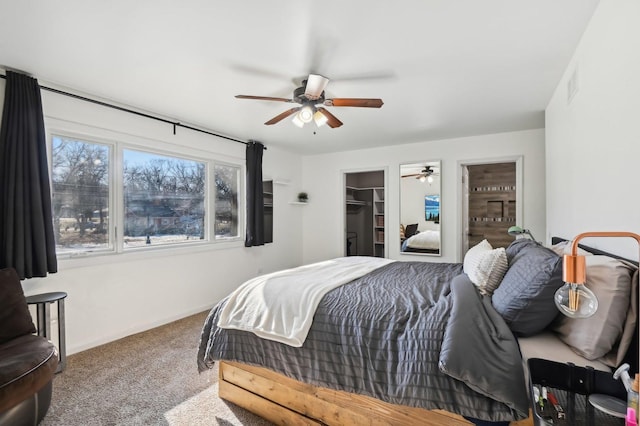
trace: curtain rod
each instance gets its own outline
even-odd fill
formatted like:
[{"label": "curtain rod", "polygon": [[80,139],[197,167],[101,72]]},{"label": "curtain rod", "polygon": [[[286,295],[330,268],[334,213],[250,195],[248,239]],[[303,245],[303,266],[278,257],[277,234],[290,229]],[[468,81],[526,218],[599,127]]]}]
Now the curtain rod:
[{"label": "curtain rod", "polygon": [[[54,93],[74,98],[80,100],[110,108],[136,115],[158,121],[173,125],[173,134],[176,135],[176,128],[179,127],[229,140],[235,142],[247,145],[251,143],[240,140],[201,129],[181,123],[138,111],[90,98],[53,88],[38,84],[40,88]],[[6,75],[0,74],[0,78],[7,80],[6,79]],[[262,148],[265,150],[268,148],[264,147]]]}]

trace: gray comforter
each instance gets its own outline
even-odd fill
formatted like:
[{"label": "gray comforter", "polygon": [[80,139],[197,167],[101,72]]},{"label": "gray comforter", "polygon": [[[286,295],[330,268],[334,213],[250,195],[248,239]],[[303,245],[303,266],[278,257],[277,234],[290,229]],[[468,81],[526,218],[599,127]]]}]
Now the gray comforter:
[{"label": "gray comforter", "polygon": [[198,367],[200,371],[211,368],[216,360],[231,360],[265,367],[306,383],[370,396],[391,403],[431,409],[442,409],[465,416],[491,421],[524,419],[528,416],[528,403],[520,354],[516,340],[500,316],[493,310],[489,297],[480,295],[462,271],[462,264],[411,262],[394,262],[327,293],[318,306],[311,329],[303,346],[298,348],[272,341],[261,339],[249,332],[221,329],[216,326],[219,310],[226,298],[210,311],[203,328],[198,355]]}]

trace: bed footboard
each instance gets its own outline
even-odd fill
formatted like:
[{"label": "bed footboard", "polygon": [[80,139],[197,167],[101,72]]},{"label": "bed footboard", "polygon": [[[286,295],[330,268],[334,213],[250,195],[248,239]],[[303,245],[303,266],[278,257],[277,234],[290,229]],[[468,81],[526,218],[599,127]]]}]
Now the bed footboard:
[{"label": "bed footboard", "polygon": [[[223,361],[219,363],[219,393],[220,397],[244,408],[274,423],[282,425],[407,425],[448,426],[467,426],[471,424],[460,416],[442,410],[427,410],[391,404],[369,397],[310,385],[289,378],[267,369],[234,362]],[[522,425],[531,424],[526,420],[515,424]]]}]

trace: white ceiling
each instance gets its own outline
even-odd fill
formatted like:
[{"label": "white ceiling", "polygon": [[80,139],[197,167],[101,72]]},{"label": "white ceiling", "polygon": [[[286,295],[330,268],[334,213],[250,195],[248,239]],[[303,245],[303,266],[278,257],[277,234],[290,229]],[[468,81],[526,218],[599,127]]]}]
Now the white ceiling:
[{"label": "white ceiling", "polygon": [[[545,108],[599,0],[420,0],[390,1],[368,0],[245,0],[241,1],[201,0],[62,0],[56,1],[0,0],[0,66],[29,72],[43,84],[61,86],[80,93],[114,101],[243,140],[252,139],[295,152],[310,154],[543,127]],[[286,119],[270,127],[263,123],[294,105],[285,103],[235,99],[233,95],[242,94],[290,98],[297,82],[312,72],[328,76],[327,97],[383,98],[382,109],[327,107],[345,124],[339,128],[307,126],[302,130]]]}]

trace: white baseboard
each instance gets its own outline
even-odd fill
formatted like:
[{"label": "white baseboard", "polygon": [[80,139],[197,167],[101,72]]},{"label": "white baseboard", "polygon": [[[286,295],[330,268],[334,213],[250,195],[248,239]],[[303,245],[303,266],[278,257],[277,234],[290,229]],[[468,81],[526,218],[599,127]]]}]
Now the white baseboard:
[{"label": "white baseboard", "polygon": [[177,314],[152,321],[137,324],[134,326],[124,329],[119,332],[108,335],[100,336],[100,338],[77,345],[71,345],[67,346],[66,355],[70,355],[84,351],[107,343],[161,326],[195,314],[210,310],[212,306],[211,304],[200,306]]}]

